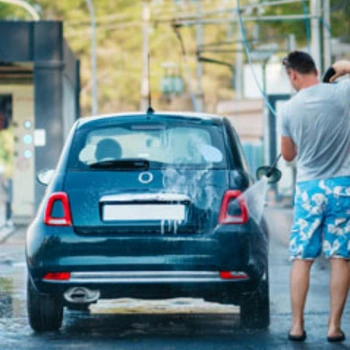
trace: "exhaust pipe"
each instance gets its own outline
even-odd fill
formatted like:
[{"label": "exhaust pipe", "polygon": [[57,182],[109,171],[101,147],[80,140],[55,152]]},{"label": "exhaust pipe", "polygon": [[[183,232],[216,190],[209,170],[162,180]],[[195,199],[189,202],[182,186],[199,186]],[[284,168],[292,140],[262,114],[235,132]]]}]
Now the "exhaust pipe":
[{"label": "exhaust pipe", "polygon": [[91,303],[95,302],[99,299],[100,295],[100,291],[98,290],[91,290],[87,288],[83,287],[72,287],[65,292],[64,295],[65,300],[71,303]]}]

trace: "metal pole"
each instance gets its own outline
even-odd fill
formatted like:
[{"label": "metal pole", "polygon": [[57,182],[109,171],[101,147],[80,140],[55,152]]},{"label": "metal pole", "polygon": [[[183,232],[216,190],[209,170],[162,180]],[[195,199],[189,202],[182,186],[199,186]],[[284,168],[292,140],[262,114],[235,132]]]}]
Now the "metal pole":
[{"label": "metal pole", "polygon": [[40,17],[37,11],[29,4],[24,1],[20,0],[0,0],[0,2],[16,5],[21,7],[28,11],[35,21],[39,21],[40,19]]},{"label": "metal pole", "polygon": [[323,50],[324,48],[323,57],[323,61],[324,67],[322,68],[327,69],[332,64],[331,59],[332,61],[331,46],[331,31],[330,10],[330,0],[324,0],[323,3]]},{"label": "metal pole", "polygon": [[143,0],[142,15],[143,27],[142,25],[143,41],[143,69],[141,87],[141,102],[140,107],[141,111],[147,111],[149,102],[148,98],[149,92],[149,34],[149,30],[150,10],[150,6],[148,0]]},{"label": "metal pole", "polygon": [[[291,52],[295,50],[296,50],[296,41],[295,34],[289,34],[288,38],[288,42],[287,47],[288,45],[288,51]],[[292,96],[293,90],[293,88],[290,83],[289,85],[290,87],[290,93]]]},{"label": "metal pole", "polygon": [[[197,79],[197,95],[196,97],[197,103],[196,102],[197,112],[203,112],[203,97],[202,82],[203,68],[202,64],[198,59],[197,61],[197,67],[196,71]],[[197,42],[197,48],[199,48],[203,43],[203,25],[199,22],[202,18],[202,13],[201,0],[197,1],[197,16],[199,21],[197,27],[196,26]]]},{"label": "metal pole", "polygon": [[98,112],[98,108],[97,87],[97,55],[96,50],[97,52],[96,43],[96,22],[95,18],[94,7],[91,1],[92,0],[85,0],[89,10],[91,22],[91,27],[92,31],[91,36],[91,58],[92,80],[92,115],[96,115]]},{"label": "metal pole", "polygon": [[[305,21],[305,19],[314,19],[316,17],[312,15],[298,14],[295,15],[272,15],[258,16],[244,17],[243,20],[245,22],[267,22],[296,21]],[[201,24],[206,25],[225,25],[228,23],[233,23],[237,21],[232,19],[226,18],[220,19],[204,19],[200,21]],[[199,20],[182,20],[178,18],[175,23],[180,25],[187,26],[193,26],[199,24]],[[158,22],[162,22],[161,18]],[[319,20],[319,15],[316,19]]]},{"label": "metal pole", "polygon": [[267,95],[267,87],[266,70],[268,60],[264,61],[263,60],[262,66],[262,70],[263,86],[263,92],[266,97]]},{"label": "metal pole", "polygon": [[290,52],[295,50],[296,48],[296,42],[295,35],[293,34],[289,34],[288,37],[288,51]]},{"label": "metal pole", "polygon": [[311,52],[317,67],[320,73],[323,70],[321,58],[321,51],[320,28],[320,13],[321,15],[320,6],[320,1],[318,0],[311,0],[310,4],[311,26]]},{"label": "metal pole", "polygon": [[240,29],[239,21],[237,27],[237,49],[235,67],[235,99],[240,101],[243,97],[243,72],[244,68],[243,61],[243,49],[244,51],[243,43],[243,39],[242,32]]},{"label": "metal pole", "polygon": [[[266,102],[263,109],[263,140],[264,156],[264,160],[265,164],[271,164],[272,159],[271,158],[271,149],[274,149],[273,148],[270,129],[272,128],[270,120],[271,111],[267,108],[266,107]],[[267,98],[267,93],[266,89],[267,84],[266,77],[266,70],[267,60],[262,62],[262,74],[263,90],[264,98],[268,99]]]}]

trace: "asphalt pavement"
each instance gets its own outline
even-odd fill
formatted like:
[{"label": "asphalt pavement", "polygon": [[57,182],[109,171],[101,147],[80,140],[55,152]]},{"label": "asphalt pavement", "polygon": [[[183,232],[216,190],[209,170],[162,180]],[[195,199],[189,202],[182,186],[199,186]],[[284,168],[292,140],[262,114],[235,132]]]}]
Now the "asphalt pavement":
[{"label": "asphalt pavement", "polygon": [[292,216],[292,210],[280,205],[265,209],[271,233],[270,242],[270,288],[271,324],[268,330],[252,331],[241,329],[239,325],[239,308],[205,302],[201,300],[184,298],[165,301],[146,301],[131,299],[100,302],[87,313],[66,312],[64,322],[61,331],[43,334],[35,334],[28,325],[25,302],[25,290],[26,272],[24,258],[25,227],[17,228],[0,246],[0,349],[116,349],[199,349],[203,350],[214,349],[350,349],[350,306],[348,301],[343,320],[343,328],[347,336],[346,342],[339,344],[329,344],[326,340],[329,305],[328,285],[329,279],[329,269],[327,261],[319,258],[313,267],[310,290],[305,312],[305,319],[308,336],[304,343],[291,343],[287,338],[290,319],[289,290],[288,282],[290,266],[287,249],[288,239]]}]

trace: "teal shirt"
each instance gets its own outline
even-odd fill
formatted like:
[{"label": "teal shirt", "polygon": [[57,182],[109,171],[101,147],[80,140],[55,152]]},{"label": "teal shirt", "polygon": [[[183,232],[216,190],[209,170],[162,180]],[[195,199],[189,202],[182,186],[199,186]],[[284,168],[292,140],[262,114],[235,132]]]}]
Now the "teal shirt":
[{"label": "teal shirt", "polygon": [[345,79],[337,83],[329,84],[320,84],[301,90],[283,106],[280,113],[281,121],[281,135],[289,137],[293,140],[297,147],[297,182],[346,176],[350,176],[350,79]]}]

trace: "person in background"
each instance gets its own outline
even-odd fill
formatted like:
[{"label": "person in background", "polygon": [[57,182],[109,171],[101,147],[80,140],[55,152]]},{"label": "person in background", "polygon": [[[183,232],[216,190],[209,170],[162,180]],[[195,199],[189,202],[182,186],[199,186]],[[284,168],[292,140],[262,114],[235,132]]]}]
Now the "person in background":
[{"label": "person in background", "polygon": [[2,172],[0,175],[1,192],[3,193],[3,198],[5,198],[5,200],[3,204],[5,205],[5,211],[4,216],[5,222],[4,226],[10,228],[14,227],[13,226],[12,217],[12,180],[11,178],[7,178]]},{"label": "person in background", "polygon": [[6,185],[6,196],[5,215],[5,221],[6,219],[5,226],[11,228],[13,227],[12,214],[12,200],[13,196],[12,183],[12,178],[7,178]]},{"label": "person in background", "polygon": [[[284,106],[281,111],[281,143],[282,155],[287,162],[296,159],[297,179],[294,206],[294,220],[291,233],[289,250],[292,263],[290,282],[292,317],[291,327],[288,336],[291,341],[303,341],[306,337],[304,326],[304,309],[309,286],[310,270],[315,259],[323,252],[329,260],[331,269],[330,290],[330,310],[327,339],[331,342],[344,341],[345,336],[341,327],[341,319],[347,297],[350,280],[349,260],[350,256],[350,79],[343,79],[335,84],[321,84],[314,61],[310,55],[301,51],[293,51],[282,61],[291,84],[297,92]],[[350,60],[333,63],[333,75],[330,81],[350,73]]]}]

